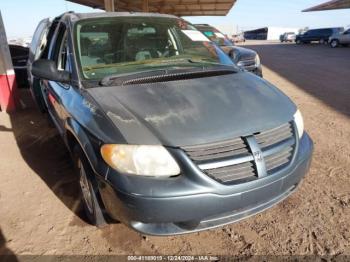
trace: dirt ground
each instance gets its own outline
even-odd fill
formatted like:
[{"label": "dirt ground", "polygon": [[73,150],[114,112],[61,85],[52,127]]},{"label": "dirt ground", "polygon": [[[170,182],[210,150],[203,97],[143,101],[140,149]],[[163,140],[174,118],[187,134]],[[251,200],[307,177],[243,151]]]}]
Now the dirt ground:
[{"label": "dirt ground", "polygon": [[350,255],[350,56],[350,48],[331,49],[325,46],[314,45],[300,46],[285,44],[251,42],[247,45],[259,52],[264,66],[264,77],[277,86],[293,99],[303,113],[306,130],[314,140],[315,148],[312,167],[298,191],[286,200],[269,210],[241,222],[210,231],[174,237],[145,237],[120,224],[112,224],[102,229],[98,229],[86,223],[82,214],[75,176],[72,172],[69,157],[55,129],[49,127],[45,118],[34,109],[30,108],[9,116],[0,112],[0,254],[32,254],[36,255],[51,254],[78,254],[82,255],[111,254],[187,255],[191,254],[204,255],[288,255],[292,254],[305,255],[317,254],[322,255]]}]

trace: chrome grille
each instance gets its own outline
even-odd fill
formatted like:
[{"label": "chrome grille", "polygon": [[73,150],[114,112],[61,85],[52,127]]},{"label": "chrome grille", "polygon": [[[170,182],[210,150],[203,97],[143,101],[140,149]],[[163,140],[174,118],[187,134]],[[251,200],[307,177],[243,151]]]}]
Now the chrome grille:
[{"label": "chrome grille", "polygon": [[254,70],[256,68],[255,59],[249,59],[245,60],[241,60],[236,64],[241,67],[242,67],[247,70],[250,71]]},{"label": "chrome grille", "polygon": [[254,138],[261,151],[266,170],[265,175],[271,175],[281,170],[289,165],[293,157],[296,141],[293,123],[287,123],[278,127],[264,131],[245,137],[240,137],[232,140],[209,144],[194,146],[187,146],[182,148],[195,164],[207,175],[217,181],[224,184],[232,184],[250,181],[259,178],[259,176],[252,152],[251,147],[252,146],[248,140]]},{"label": "chrome grille", "polygon": [[256,179],[256,173],[253,160],[252,161],[246,162],[234,165],[222,167],[220,168],[209,169],[205,171],[209,176],[220,182],[225,183],[229,183],[233,181],[246,180],[244,181],[252,180]]},{"label": "chrome grille", "polygon": [[265,161],[266,169],[268,174],[271,174],[275,172],[279,169],[281,169],[283,168],[290,163],[291,159],[292,159],[293,153],[294,148],[291,145],[283,150],[273,154],[269,155],[265,157]]},{"label": "chrome grille", "polygon": [[209,160],[214,161],[219,159],[228,158],[234,158],[240,155],[243,155],[249,153],[249,150],[242,138],[238,138],[232,140],[216,143],[197,146],[187,147],[183,147],[183,149],[186,153],[194,162],[198,163],[203,162]]},{"label": "chrome grille", "polygon": [[293,137],[293,131],[292,127],[290,123],[287,123],[283,125],[276,128],[265,131],[255,135],[257,142],[260,146],[263,149],[270,146]]}]

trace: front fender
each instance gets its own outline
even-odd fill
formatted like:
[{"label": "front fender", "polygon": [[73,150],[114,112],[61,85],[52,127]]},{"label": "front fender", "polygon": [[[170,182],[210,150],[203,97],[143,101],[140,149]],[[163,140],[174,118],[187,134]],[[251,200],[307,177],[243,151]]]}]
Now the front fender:
[{"label": "front fender", "polygon": [[[100,155],[97,155],[98,149],[100,145],[100,142],[95,141],[94,145],[91,141],[91,137],[77,121],[69,117],[66,121],[65,126],[66,130],[72,134],[80,147],[82,149],[92,168],[96,174],[105,174],[106,167]],[[64,139],[69,148],[70,147],[67,134]]]}]

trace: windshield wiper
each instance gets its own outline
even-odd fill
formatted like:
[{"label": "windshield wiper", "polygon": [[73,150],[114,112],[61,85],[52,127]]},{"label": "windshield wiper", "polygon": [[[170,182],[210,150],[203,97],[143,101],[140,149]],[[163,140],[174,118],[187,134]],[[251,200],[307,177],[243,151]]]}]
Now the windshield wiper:
[{"label": "windshield wiper", "polygon": [[203,59],[189,58],[177,58],[179,59],[175,59],[169,60],[161,61],[161,63],[174,63],[187,62],[193,64],[197,64],[199,63],[216,65],[220,65],[220,63],[211,61],[207,61]]},{"label": "windshield wiper", "polygon": [[100,83],[102,86],[119,85],[126,85],[148,83],[162,82],[189,79],[207,77],[223,75],[237,73],[237,71],[234,67],[228,66],[221,66],[219,67],[198,67],[192,68],[170,69],[163,69],[146,71],[134,73],[125,74],[121,75],[115,75],[107,76],[102,79]]},{"label": "windshield wiper", "polygon": [[116,82],[122,82],[126,79],[124,78],[128,78],[136,76],[149,75],[151,72],[157,74],[155,75],[162,74],[167,74],[167,70],[169,69],[151,69],[153,70],[149,70],[134,72],[118,74],[114,74],[106,76],[100,81],[100,85],[105,86],[109,86],[113,84],[119,84]]},{"label": "windshield wiper", "polygon": [[196,63],[202,63],[207,64],[220,65],[221,64],[213,61],[207,61],[203,59],[198,58],[200,59],[189,57],[184,57],[186,58],[168,59],[154,59],[137,61],[124,63],[106,64],[101,64],[93,66],[87,66],[83,67],[84,72],[85,71],[92,71],[92,70],[108,68],[115,67],[129,66],[142,65],[148,65],[146,66],[154,65],[154,66],[166,64],[175,64],[182,63],[184,62],[193,64]]}]

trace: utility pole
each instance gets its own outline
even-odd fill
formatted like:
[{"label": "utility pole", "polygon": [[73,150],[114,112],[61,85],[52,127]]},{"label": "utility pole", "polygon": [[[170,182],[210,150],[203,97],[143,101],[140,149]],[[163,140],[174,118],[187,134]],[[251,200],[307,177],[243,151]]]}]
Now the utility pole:
[{"label": "utility pole", "polygon": [[106,13],[107,12],[114,12],[115,10],[114,4],[114,0],[104,0],[104,5]]},{"label": "utility pole", "polygon": [[143,0],[143,12],[149,12],[149,0]]}]

